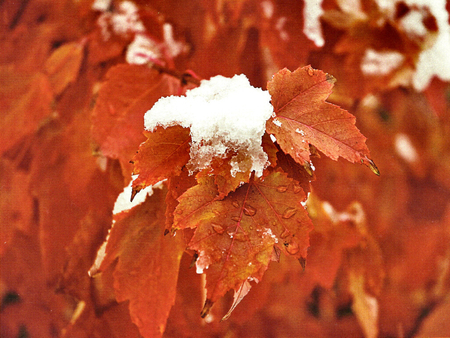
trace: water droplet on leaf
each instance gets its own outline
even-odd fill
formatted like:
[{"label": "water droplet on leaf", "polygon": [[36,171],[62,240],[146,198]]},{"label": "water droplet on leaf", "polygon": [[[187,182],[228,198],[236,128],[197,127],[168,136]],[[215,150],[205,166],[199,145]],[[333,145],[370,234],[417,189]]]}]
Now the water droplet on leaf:
[{"label": "water droplet on leaf", "polygon": [[214,231],[219,234],[223,234],[224,233],[224,229],[222,228],[223,227],[217,224],[213,223],[211,225]]},{"label": "water droplet on leaf", "polygon": [[313,76],[314,75],[314,71],[310,66],[307,70],[309,76]]},{"label": "water droplet on leaf", "polygon": [[287,191],[288,187],[286,186],[280,186],[276,188],[277,191],[281,193],[283,193]]},{"label": "water droplet on leaf", "polygon": [[296,214],[297,210],[296,208],[287,208],[284,212],[282,216],[283,218],[288,219],[292,217]]},{"label": "water droplet on leaf", "polygon": [[257,210],[253,207],[247,204],[245,205],[243,210],[245,215],[249,216],[253,216],[255,215]]},{"label": "water droplet on leaf", "polygon": [[285,243],[286,249],[286,250],[289,254],[294,255],[298,253],[299,251],[299,247],[298,243],[292,242],[294,243],[287,243],[287,246]]},{"label": "water droplet on leaf", "polygon": [[231,219],[236,222],[239,222],[240,221],[240,217],[238,216],[232,216]]},{"label": "water droplet on leaf", "polygon": [[294,193],[296,194],[301,192],[302,191],[303,191],[302,187],[299,185],[295,184],[293,188]]},{"label": "water droplet on leaf", "polygon": [[238,241],[243,241],[241,242],[247,241],[249,240],[248,235],[247,233],[243,232],[239,232],[234,234],[234,238]]},{"label": "water droplet on leaf", "polygon": [[288,237],[290,235],[290,231],[287,229],[286,229],[281,233],[280,238],[284,239]]},{"label": "water droplet on leaf", "polygon": [[237,201],[233,201],[232,204],[235,208],[239,208],[239,203]]}]

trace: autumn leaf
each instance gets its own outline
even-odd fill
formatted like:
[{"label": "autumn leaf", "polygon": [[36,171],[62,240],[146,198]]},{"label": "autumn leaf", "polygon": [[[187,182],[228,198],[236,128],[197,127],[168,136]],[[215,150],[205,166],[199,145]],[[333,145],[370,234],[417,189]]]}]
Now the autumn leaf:
[{"label": "autumn leaf", "polygon": [[34,132],[38,129],[40,122],[51,114],[51,104],[53,97],[50,84],[47,76],[39,72],[32,74],[26,74],[17,72],[14,67],[1,65],[0,70],[0,105],[2,108],[2,118],[0,121],[0,153],[2,153],[11,147],[23,137]]},{"label": "autumn leaf", "polygon": [[99,145],[103,155],[120,160],[121,164],[125,171],[129,171],[128,175],[123,175],[129,177],[132,167],[129,163],[141,143],[145,141],[145,137],[142,133],[144,125],[144,114],[160,97],[176,94],[180,88],[180,80],[166,75],[162,75],[157,71],[144,66],[122,64],[111,68],[106,75],[106,80],[101,87],[94,111],[92,113],[92,134],[94,139]]},{"label": "autumn leaf", "polygon": [[190,175],[188,170],[184,167],[180,175],[176,176],[172,176],[168,178],[168,192],[166,196],[166,231],[170,231],[172,227],[174,219],[174,212],[179,203],[178,198],[190,188],[197,184],[196,180],[194,175]]},{"label": "autumn leaf", "polygon": [[145,187],[156,183],[171,176],[180,174],[182,167],[190,160],[189,151],[191,139],[189,129],[178,126],[165,128],[159,127],[153,132],[144,132],[147,139],[139,148],[139,151],[133,159],[134,167],[134,174],[140,175],[133,182],[133,190],[138,191]]},{"label": "autumn leaf", "polygon": [[78,75],[83,58],[84,42],[71,42],[61,46],[53,52],[47,60],[44,67],[45,71],[49,78],[54,94],[59,95],[70,83],[75,81]]},{"label": "autumn leaf", "polygon": [[100,266],[100,271],[104,270],[118,258],[114,274],[114,285],[117,301],[121,302],[129,300],[130,313],[133,321],[138,327],[143,337],[153,337],[162,336],[169,312],[175,300],[179,264],[184,248],[183,242],[180,236],[173,238],[163,235],[165,226],[164,215],[164,195],[168,193],[166,189],[154,189],[153,195],[147,198],[145,202],[128,211],[116,215],[114,225],[110,232],[106,248],[106,254]]},{"label": "autumn leaf", "polygon": [[0,158],[0,184],[1,188],[0,211],[2,222],[2,226],[0,229],[0,258],[10,244],[11,245],[15,232],[19,230],[22,233],[27,234],[29,233],[32,217],[32,196],[24,192],[24,186],[28,186],[29,182],[29,177],[25,172],[18,170],[7,160]]},{"label": "autumn leaf", "polygon": [[280,171],[274,171],[264,178],[253,179],[222,200],[217,200],[218,190],[213,177],[204,177],[199,179],[199,184],[186,191],[179,199],[180,203],[175,212],[174,228],[197,228],[188,248],[198,251],[197,269],[206,271],[207,300],[201,316],[206,315],[213,303],[225,294],[228,290],[233,289],[238,293],[248,290],[248,281],[260,281],[270,261],[274,259],[274,246],[301,261],[305,260],[309,241],[308,233],[312,230],[312,225],[305,210],[301,204],[306,198],[305,192],[295,182]]},{"label": "autumn leaf", "polygon": [[331,92],[335,79],[331,76],[319,70],[314,70],[309,65],[291,72],[285,68],[274,75],[273,79],[268,82],[268,89],[272,97],[272,102],[276,116],[269,119],[266,126],[268,132],[274,135],[283,151],[291,155],[299,164],[303,165],[310,162],[310,143],[327,156],[335,160],[342,157],[351,162],[359,162],[367,164],[374,172],[378,172],[374,164],[368,157],[370,153],[365,143],[366,139],[355,126],[355,117],[345,110],[335,105],[325,102]]},{"label": "autumn leaf", "polygon": [[[214,158],[209,168],[204,170],[198,174],[198,176],[213,175],[219,192],[218,198],[221,199],[228,195],[231,192],[236,190],[239,186],[249,182],[252,173],[251,169],[253,162],[252,156],[245,152],[239,152],[237,153],[233,152],[224,158]],[[267,156],[271,167],[275,167],[277,163],[277,158],[278,150],[274,143],[270,139],[269,135],[265,133],[262,138],[262,147]],[[232,162],[239,163],[240,170],[236,172],[234,171]]]}]

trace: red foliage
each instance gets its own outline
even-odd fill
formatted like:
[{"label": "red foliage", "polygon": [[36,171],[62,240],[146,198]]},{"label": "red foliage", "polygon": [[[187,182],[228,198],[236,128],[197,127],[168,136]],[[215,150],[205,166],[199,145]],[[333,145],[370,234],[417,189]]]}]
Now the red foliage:
[{"label": "red foliage", "polygon": [[[0,335],[4,337],[226,337],[447,336],[450,283],[450,116],[448,71],[444,69],[420,92],[414,77],[421,70],[422,52],[433,46],[444,26],[430,5],[401,1],[383,9],[377,1],[323,0],[323,12],[314,32],[324,37],[325,45],[319,48],[306,34],[305,1],[287,0],[201,1],[152,1],[30,0],[0,2],[0,214],[0,280],[1,302]],[[269,90],[274,111],[260,143],[269,160],[260,178],[250,171],[253,159],[250,153],[229,149],[200,172],[190,166],[190,129],[177,126],[144,131],[143,115],[162,97],[184,94],[214,75],[232,76],[244,72],[253,85]],[[123,189],[137,205],[113,215],[114,203]],[[397,57],[397,64],[369,58],[386,52]],[[372,157],[382,171],[379,177],[352,163],[363,163],[379,174]],[[141,190],[162,180],[149,197]],[[242,171],[232,172],[234,162],[244,163]],[[410,18],[420,18],[413,30],[408,24]],[[139,175],[128,188],[132,174]]]}]

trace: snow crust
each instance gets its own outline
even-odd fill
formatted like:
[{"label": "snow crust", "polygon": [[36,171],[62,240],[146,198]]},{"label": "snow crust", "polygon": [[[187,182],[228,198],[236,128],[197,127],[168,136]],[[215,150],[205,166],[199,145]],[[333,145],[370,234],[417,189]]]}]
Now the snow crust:
[{"label": "snow crust", "polygon": [[[273,114],[273,108],[270,102],[270,94],[266,91],[251,86],[246,76],[242,74],[227,78],[219,75],[208,80],[202,80],[200,86],[187,92],[185,97],[175,96],[161,98],[145,115],[144,120],[146,129],[152,131],[158,126],[167,127],[177,125],[190,129],[192,141],[190,151],[190,158],[189,167],[191,171],[201,170],[208,167],[214,157],[224,158],[229,150],[238,153],[232,158],[233,174],[248,170],[255,171],[256,176],[261,176],[263,169],[268,165],[267,154],[262,150],[261,142],[265,129],[266,122]],[[251,164],[250,169],[241,159],[249,160]]]},{"label": "snow crust", "polygon": [[304,18],[304,27],[303,32],[310,40],[314,42],[317,47],[322,47],[325,42],[323,37],[320,19],[323,13],[322,4],[322,0],[305,0],[303,12]]},{"label": "snow crust", "polygon": [[401,65],[404,60],[404,56],[400,53],[395,51],[378,51],[368,48],[366,51],[361,64],[361,70],[364,75],[379,75],[383,76],[388,74]]},{"label": "snow crust", "polygon": [[126,188],[120,193],[115,202],[113,210],[113,214],[117,214],[123,211],[129,210],[135,206],[140,204],[144,202],[147,196],[151,196],[153,193],[153,186],[149,186],[143,189],[134,197],[133,201],[129,201],[132,195],[132,184],[134,180],[138,177],[138,175],[134,175],[132,180]]},{"label": "snow crust", "polygon": [[394,140],[395,149],[397,153],[401,158],[410,163],[412,163],[416,162],[419,158],[419,156],[409,137],[405,134],[401,133],[397,133]]},{"label": "snow crust", "polygon": [[136,34],[133,41],[127,48],[126,57],[126,61],[130,64],[135,64],[140,65],[148,63],[150,59],[151,60],[159,59],[161,57],[161,53],[158,46],[155,41],[149,38],[143,34]]}]

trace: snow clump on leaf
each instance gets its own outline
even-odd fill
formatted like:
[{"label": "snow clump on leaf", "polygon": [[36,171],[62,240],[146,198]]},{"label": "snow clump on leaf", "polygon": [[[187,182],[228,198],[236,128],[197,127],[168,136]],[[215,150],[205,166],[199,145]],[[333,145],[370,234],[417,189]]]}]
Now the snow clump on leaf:
[{"label": "snow clump on leaf", "polygon": [[200,86],[187,92],[185,97],[173,96],[161,98],[145,115],[145,128],[151,132],[158,126],[168,127],[178,125],[190,129],[192,141],[190,151],[190,161],[188,166],[191,171],[206,169],[214,158],[223,158],[231,154],[235,154],[231,160],[233,175],[240,171],[245,171],[249,169],[247,163],[241,163],[238,158],[251,159],[251,171],[255,171],[256,176],[261,176],[264,168],[269,164],[267,154],[262,150],[261,142],[265,129],[266,121],[273,115],[273,108],[270,102],[270,94],[266,91],[251,86],[246,76],[242,74],[229,78],[218,76],[214,77],[209,80],[202,80]]}]

